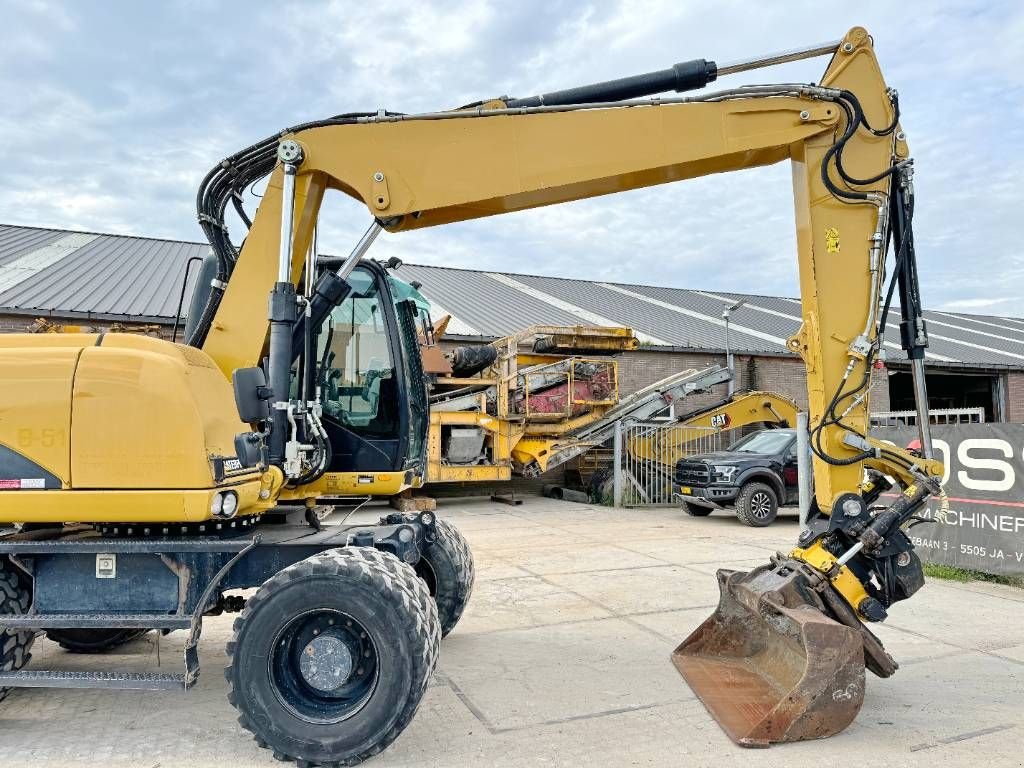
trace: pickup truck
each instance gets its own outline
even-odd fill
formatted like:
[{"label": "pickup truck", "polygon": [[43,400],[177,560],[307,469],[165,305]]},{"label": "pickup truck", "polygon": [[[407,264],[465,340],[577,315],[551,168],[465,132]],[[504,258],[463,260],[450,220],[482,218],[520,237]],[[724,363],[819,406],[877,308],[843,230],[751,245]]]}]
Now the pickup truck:
[{"label": "pickup truck", "polygon": [[745,524],[756,527],[765,527],[775,520],[779,506],[796,502],[798,497],[796,435],[794,429],[766,429],[743,437],[723,451],[692,455],[680,459],[675,466],[673,488],[674,496],[688,514],[695,516],[708,516],[713,510],[733,507],[739,520]]}]

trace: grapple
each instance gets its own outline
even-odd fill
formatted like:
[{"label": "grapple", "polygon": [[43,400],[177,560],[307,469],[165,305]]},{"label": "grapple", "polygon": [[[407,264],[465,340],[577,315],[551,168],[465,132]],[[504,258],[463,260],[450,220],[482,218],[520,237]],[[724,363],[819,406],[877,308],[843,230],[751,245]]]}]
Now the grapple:
[{"label": "grapple", "polygon": [[719,570],[720,601],[717,610],[672,653],[673,663],[725,732],[741,747],[766,747],[773,743],[828,737],[842,731],[855,718],[863,702],[866,664],[879,676],[891,675],[897,666],[822,575],[799,560],[781,557],[750,572]]}]

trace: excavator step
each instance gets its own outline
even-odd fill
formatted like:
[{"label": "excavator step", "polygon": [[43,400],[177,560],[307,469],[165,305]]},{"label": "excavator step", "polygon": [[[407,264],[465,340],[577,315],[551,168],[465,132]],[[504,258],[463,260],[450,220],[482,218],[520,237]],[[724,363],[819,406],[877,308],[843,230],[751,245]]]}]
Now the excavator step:
[{"label": "excavator step", "polygon": [[98,689],[137,690],[184,690],[186,686],[185,674],[137,673],[93,672],[73,671],[20,671],[0,673],[0,689],[11,687]]},{"label": "excavator step", "polygon": [[8,630],[67,629],[187,629],[191,628],[191,617],[165,614],[90,614],[31,614],[7,615],[0,617],[0,626]]}]

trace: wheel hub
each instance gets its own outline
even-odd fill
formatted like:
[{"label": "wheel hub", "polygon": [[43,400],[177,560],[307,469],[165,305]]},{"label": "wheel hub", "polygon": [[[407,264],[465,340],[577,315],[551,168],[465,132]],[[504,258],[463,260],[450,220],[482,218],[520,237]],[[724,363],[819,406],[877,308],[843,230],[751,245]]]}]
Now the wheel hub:
[{"label": "wheel hub", "polygon": [[268,661],[275,692],[281,702],[298,717],[310,723],[338,723],[358,712],[369,699],[376,687],[379,670],[377,650],[365,627],[352,617],[336,610],[325,608],[305,612],[289,620],[277,635]]},{"label": "wheel hub", "polygon": [[299,666],[302,677],[310,686],[325,693],[337,690],[347,682],[353,670],[353,657],[350,649],[343,639],[334,635],[321,635],[316,637],[306,645],[300,655]]},{"label": "wheel hub", "polygon": [[767,517],[770,511],[771,502],[765,493],[758,493],[754,495],[751,505],[753,513],[757,517],[762,519]]}]

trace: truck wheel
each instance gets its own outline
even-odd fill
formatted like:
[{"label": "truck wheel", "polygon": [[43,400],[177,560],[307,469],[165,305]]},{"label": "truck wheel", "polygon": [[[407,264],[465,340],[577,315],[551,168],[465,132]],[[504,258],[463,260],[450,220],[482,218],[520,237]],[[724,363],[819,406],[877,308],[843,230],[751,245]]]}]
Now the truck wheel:
[{"label": "truck wheel", "polygon": [[53,629],[46,632],[47,638],[57,643],[64,649],[72,653],[93,654],[100,653],[117,648],[145,635],[149,630],[143,629]]},{"label": "truck wheel", "polygon": [[408,726],[424,693],[438,656],[441,632],[435,603],[412,567],[392,555],[371,548],[353,547],[326,551],[283,569],[263,584],[234,623],[234,634],[226,649],[231,662],[224,672],[229,684],[229,701],[240,713],[239,723],[279,760],[293,760],[302,765],[354,765],[386,748]]},{"label": "truck wheel", "polygon": [[778,509],[778,503],[775,491],[769,486],[760,482],[750,482],[742,487],[737,497],[735,505],[736,513],[739,520],[746,525],[754,527],[765,527],[771,524],[776,518]]},{"label": "truck wheel", "polygon": [[684,501],[680,502],[681,508],[687,515],[695,517],[705,517],[710,515],[713,510],[711,507],[706,507],[689,503]]},{"label": "truck wheel", "polygon": [[[30,650],[35,638],[35,631],[25,631],[19,632],[4,630],[2,614],[20,615],[27,612],[31,603],[31,592],[28,580],[22,573],[5,558],[0,558],[0,672],[16,672],[23,668],[31,658]],[[5,698],[10,689],[0,687],[0,702]]]},{"label": "truck wheel", "polygon": [[475,578],[475,568],[472,553],[467,541],[456,527],[447,521],[437,519],[435,527],[437,538],[423,550],[421,558],[414,569],[427,586],[436,603],[443,637],[447,636],[454,628],[460,619],[471,596]]}]

